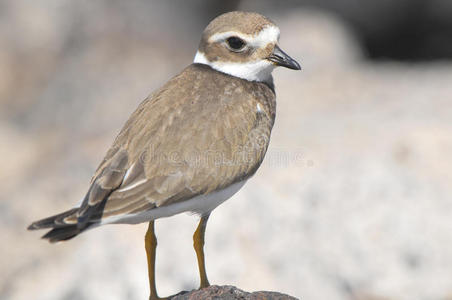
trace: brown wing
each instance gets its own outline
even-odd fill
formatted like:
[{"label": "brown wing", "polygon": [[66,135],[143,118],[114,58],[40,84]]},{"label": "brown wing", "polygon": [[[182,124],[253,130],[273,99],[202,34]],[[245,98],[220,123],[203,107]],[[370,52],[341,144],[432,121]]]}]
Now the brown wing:
[{"label": "brown wing", "polygon": [[250,177],[258,168],[266,151],[274,118],[275,104],[273,91],[264,84],[237,79],[213,70],[206,66],[192,65],[170,81],[152,96],[142,102],[122,129],[93,178],[91,186],[77,216],[80,223],[97,221],[101,218],[139,212],[185,200],[200,194],[206,194]]}]

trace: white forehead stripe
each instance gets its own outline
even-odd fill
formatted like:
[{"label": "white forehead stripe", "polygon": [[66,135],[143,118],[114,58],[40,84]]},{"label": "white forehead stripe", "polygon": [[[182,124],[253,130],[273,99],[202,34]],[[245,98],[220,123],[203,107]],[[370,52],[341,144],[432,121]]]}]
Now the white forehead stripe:
[{"label": "white forehead stripe", "polygon": [[232,31],[217,33],[211,36],[208,40],[209,43],[212,43],[222,41],[232,36],[236,36],[246,41],[249,45],[257,47],[261,47],[265,46],[269,43],[277,43],[279,38],[280,32],[279,28],[275,26],[266,26],[258,33],[254,35],[250,35]]}]

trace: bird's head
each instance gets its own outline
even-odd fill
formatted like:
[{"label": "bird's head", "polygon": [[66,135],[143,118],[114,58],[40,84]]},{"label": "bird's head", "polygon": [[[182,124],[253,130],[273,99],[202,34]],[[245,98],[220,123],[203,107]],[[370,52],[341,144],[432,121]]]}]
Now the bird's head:
[{"label": "bird's head", "polygon": [[271,21],[267,18],[257,13],[243,12],[230,12],[221,15],[211,21],[204,31],[193,63],[206,64],[219,71],[237,77],[252,81],[271,82],[271,73],[276,66],[282,66],[291,69],[300,70],[300,65],[277,46],[280,32],[278,27]]}]

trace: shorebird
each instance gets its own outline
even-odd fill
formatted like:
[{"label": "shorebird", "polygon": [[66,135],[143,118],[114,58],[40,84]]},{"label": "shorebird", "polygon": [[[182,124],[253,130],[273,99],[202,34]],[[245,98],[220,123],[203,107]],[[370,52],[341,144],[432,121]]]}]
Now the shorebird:
[{"label": "shorebird", "polygon": [[132,224],[150,222],[145,237],[151,300],[158,299],[155,281],[155,259],[157,242],[154,230],[154,220],[184,212],[194,212],[200,216],[199,224],[193,236],[200,277],[200,289],[209,286],[204,259],[204,236],[208,219],[212,210],[236,193],[256,171],[264,159],[275,118],[276,105],[272,71],[277,65],[300,71],[300,65],[278,47],[280,31],[272,21],[260,14],[247,12],[230,12],[219,16],[209,23],[203,33],[193,63],[144,100],[125,124],[93,176],[88,190],[81,204],[65,212],[34,222],[28,229],[52,229],[42,237],[52,242],[68,240],[89,229],[112,223]]}]

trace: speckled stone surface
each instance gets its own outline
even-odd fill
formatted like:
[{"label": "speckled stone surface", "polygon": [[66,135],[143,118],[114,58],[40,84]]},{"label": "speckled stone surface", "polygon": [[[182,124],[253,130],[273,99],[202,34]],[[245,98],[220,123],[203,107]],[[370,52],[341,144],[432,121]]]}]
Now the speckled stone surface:
[{"label": "speckled stone surface", "polygon": [[297,298],[287,295],[275,292],[266,291],[250,292],[246,292],[240,289],[233,286],[226,285],[222,286],[213,285],[207,288],[202,289],[189,292],[171,297],[172,300],[239,300],[297,300]]}]

